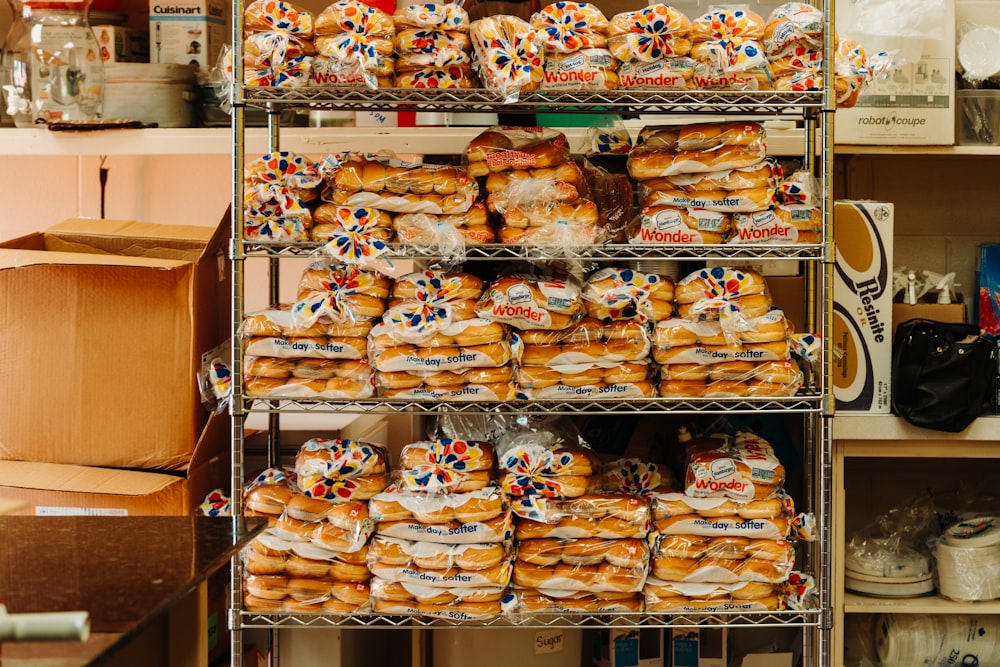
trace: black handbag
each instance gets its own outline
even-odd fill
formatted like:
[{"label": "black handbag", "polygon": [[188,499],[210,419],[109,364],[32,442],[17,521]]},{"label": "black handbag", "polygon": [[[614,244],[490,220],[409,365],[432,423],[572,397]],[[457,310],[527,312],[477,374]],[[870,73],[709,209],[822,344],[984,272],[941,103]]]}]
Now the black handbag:
[{"label": "black handbag", "polygon": [[901,323],[896,330],[893,346],[891,393],[893,411],[910,423],[925,428],[949,432],[961,432],[986,410],[993,400],[997,369],[997,343],[981,336],[977,325],[946,323],[915,318]]}]

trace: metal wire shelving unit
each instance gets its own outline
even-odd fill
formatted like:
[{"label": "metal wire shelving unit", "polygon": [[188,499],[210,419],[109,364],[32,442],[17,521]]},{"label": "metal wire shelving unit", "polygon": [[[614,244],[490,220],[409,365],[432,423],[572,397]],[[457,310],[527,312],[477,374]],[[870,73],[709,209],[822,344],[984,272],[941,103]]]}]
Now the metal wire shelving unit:
[{"label": "metal wire shelving unit", "polygon": [[[608,628],[795,627],[803,629],[803,664],[818,667],[829,665],[830,583],[831,452],[829,419],[832,415],[829,352],[825,344],[815,376],[793,397],[598,400],[593,398],[476,403],[459,401],[380,399],[339,401],[286,397],[247,397],[243,392],[239,330],[244,313],[243,262],[249,258],[268,261],[274,275],[283,259],[322,256],[323,242],[265,243],[242,239],[242,207],[233,206],[233,279],[233,509],[240,512],[244,454],[243,423],[249,414],[264,413],[270,417],[272,438],[278,438],[278,417],[284,413],[334,412],[428,415],[444,413],[478,414],[501,412],[581,415],[755,413],[803,415],[805,448],[804,465],[809,477],[805,509],[814,513],[819,523],[818,542],[806,551],[800,568],[816,575],[820,607],[804,611],[756,612],[682,611],[666,613],[595,614],[588,613],[514,614],[474,621],[430,617],[357,614],[256,613],[242,609],[240,563],[234,558],[229,622],[234,667],[242,652],[241,630],[332,627],[421,629],[447,627],[490,628]],[[540,261],[569,259],[601,263],[658,260],[701,261],[709,260],[801,262],[807,282],[806,316],[814,331],[825,335],[831,308],[832,127],[833,105],[826,92],[620,91],[522,95],[517,102],[505,103],[487,90],[435,90],[235,87],[233,94],[234,202],[242,202],[242,171],[245,158],[243,113],[249,107],[268,111],[271,150],[280,150],[279,114],[286,109],[382,111],[403,110],[520,113],[613,113],[628,117],[643,114],[711,114],[801,119],[805,126],[804,166],[813,170],[823,190],[824,243],[807,245],[708,245],[697,247],[613,244],[582,248],[568,254],[537,247],[493,244],[466,247],[465,259],[479,261]],[[438,258],[434,250],[391,244],[387,258],[432,263]],[[233,12],[234,62],[241,62],[242,1],[236,0]],[[826,53],[833,53],[832,8],[820,2],[826,12]],[[825,72],[825,90],[833,90],[832,71]],[[272,274],[271,302],[277,302],[277,284]],[[272,442],[269,452],[281,450]],[[817,128],[822,139],[814,143]]]}]

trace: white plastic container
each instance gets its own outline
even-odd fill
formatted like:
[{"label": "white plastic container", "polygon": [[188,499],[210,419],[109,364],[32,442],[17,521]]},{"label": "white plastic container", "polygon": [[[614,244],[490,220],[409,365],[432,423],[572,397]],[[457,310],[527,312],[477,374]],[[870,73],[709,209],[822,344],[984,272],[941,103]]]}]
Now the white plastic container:
[{"label": "white plastic container", "polygon": [[195,76],[196,70],[195,66],[169,63],[152,64],[144,63],[106,63],[105,68],[105,85],[104,118],[109,119],[126,119],[154,123],[163,128],[191,127],[195,124],[194,103],[197,98],[195,90]]}]

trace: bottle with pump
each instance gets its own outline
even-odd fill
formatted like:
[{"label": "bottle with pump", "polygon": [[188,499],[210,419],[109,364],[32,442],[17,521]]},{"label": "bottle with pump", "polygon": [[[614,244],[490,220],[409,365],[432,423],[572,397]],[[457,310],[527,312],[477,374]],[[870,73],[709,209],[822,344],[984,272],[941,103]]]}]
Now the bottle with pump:
[{"label": "bottle with pump", "polygon": [[2,85],[7,111],[17,127],[33,127],[37,122],[68,121],[92,121],[102,117],[104,93],[104,70],[99,45],[87,19],[91,0],[76,2],[49,2],[37,0],[10,0],[14,19],[4,44]]}]

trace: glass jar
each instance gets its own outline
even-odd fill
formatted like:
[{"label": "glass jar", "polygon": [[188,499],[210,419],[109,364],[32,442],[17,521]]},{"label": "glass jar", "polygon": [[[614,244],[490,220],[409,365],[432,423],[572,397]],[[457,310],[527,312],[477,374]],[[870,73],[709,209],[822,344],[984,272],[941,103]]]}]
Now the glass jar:
[{"label": "glass jar", "polygon": [[23,2],[11,0],[15,18],[6,38],[3,55],[3,89],[7,112],[18,127],[30,127],[40,121],[88,121],[100,119],[102,114],[104,91],[104,70],[99,45],[88,21],[89,0],[82,2]]}]

